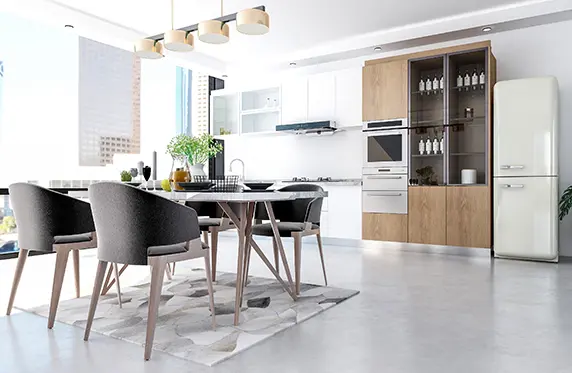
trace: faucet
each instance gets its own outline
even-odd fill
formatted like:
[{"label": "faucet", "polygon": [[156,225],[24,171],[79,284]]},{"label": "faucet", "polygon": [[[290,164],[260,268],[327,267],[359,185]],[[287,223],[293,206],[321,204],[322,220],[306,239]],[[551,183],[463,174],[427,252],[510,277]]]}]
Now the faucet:
[{"label": "faucet", "polygon": [[245,166],[244,161],[238,158],[234,158],[231,162],[230,161],[229,172],[232,172],[233,168],[233,163],[236,161],[240,162],[242,166],[242,174],[240,180],[240,181],[244,181],[245,173]]}]

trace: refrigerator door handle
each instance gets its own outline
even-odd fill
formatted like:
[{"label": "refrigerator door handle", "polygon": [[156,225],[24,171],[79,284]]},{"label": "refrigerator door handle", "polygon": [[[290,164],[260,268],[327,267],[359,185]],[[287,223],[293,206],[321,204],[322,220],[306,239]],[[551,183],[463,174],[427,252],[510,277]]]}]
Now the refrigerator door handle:
[{"label": "refrigerator door handle", "polygon": [[500,169],[506,170],[515,169],[524,169],[524,165],[502,165],[501,164]]},{"label": "refrigerator door handle", "polygon": [[503,188],[524,188],[524,185],[522,184],[505,184],[504,183]]}]

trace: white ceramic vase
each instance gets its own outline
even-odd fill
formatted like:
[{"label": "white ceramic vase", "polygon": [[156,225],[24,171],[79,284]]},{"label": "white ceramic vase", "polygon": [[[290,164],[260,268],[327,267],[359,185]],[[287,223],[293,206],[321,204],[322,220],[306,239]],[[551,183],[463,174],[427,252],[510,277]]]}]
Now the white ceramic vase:
[{"label": "white ceramic vase", "polygon": [[204,164],[200,163],[192,165],[190,167],[191,178],[192,176],[194,182],[194,176],[206,176],[206,174],[204,171]]}]

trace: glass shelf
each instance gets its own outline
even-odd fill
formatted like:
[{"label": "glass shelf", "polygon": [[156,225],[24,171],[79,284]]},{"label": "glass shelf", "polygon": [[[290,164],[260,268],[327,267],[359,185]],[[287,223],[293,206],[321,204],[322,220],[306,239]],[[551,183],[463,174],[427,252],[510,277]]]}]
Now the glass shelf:
[{"label": "glass shelf", "polygon": [[437,157],[441,157],[444,155],[441,153],[437,154],[415,154],[411,156],[414,158],[422,158]]},{"label": "glass shelf", "polygon": [[467,152],[465,153],[452,153],[449,155],[454,156],[484,156],[485,154],[485,152]]},{"label": "glass shelf", "polygon": [[459,86],[451,87],[451,91],[452,90],[460,92],[478,92],[480,91],[484,93],[485,91],[485,85],[483,84],[478,84],[480,85],[463,86]]},{"label": "glass shelf", "polygon": [[410,94],[415,95],[419,95],[424,96],[422,95],[429,96],[442,95],[444,92],[444,90],[439,88],[439,89],[426,90],[422,91],[415,91]]}]

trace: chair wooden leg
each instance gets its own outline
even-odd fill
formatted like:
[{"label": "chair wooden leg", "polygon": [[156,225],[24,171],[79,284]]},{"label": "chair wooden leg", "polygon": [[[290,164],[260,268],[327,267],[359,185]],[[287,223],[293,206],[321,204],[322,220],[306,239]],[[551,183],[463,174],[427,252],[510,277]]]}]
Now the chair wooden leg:
[{"label": "chair wooden leg", "polygon": [[167,264],[165,267],[165,274],[168,280],[171,281],[172,279],[172,274],[171,270],[170,265]]},{"label": "chair wooden leg", "polygon": [[205,261],[205,268],[207,284],[209,294],[209,298],[212,320],[212,326],[214,330],[216,327],[215,308],[213,283],[211,274],[210,261],[210,256],[207,249],[204,259]]},{"label": "chair wooden leg", "polygon": [[115,280],[115,282],[117,294],[118,303],[120,308],[122,308],[121,289],[119,279],[120,275],[117,262],[112,264]]},{"label": "chair wooden leg", "polygon": [[203,231],[202,233],[203,239],[202,239],[204,243],[208,246],[209,246],[209,232],[207,231]]},{"label": "chair wooden leg", "polygon": [[273,237],[272,239],[273,243],[274,259],[276,272],[279,274],[280,272],[279,260],[279,256],[278,245],[275,238]]},{"label": "chair wooden leg", "polygon": [[107,267],[108,263],[103,261],[99,261],[95,279],[94,286],[90,303],[84,336],[84,341],[87,341],[89,338],[91,328],[97,305],[100,293],[101,293],[103,285],[103,281]]},{"label": "chair wooden leg", "polygon": [[217,256],[218,250],[218,236],[219,232],[217,228],[213,228],[211,232],[211,261],[212,281],[216,281]]},{"label": "chair wooden leg", "polygon": [[108,290],[107,290],[109,286],[110,289],[110,285],[111,277],[113,273],[113,267],[112,264],[109,268],[108,272],[102,287],[101,295],[106,295]]},{"label": "chair wooden leg", "polygon": [[25,263],[29,253],[29,250],[24,249],[20,249],[19,252],[18,259],[13,281],[11,292],[7,309],[6,314],[10,316],[13,305],[19,284]]},{"label": "chair wooden leg", "polygon": [[301,255],[302,237],[299,235],[294,235],[294,251],[295,273],[295,284],[296,294],[299,295],[300,293],[301,269]]},{"label": "chair wooden leg", "polygon": [[79,250],[75,249],[77,250],[72,250],[73,257],[74,271],[75,284],[76,294],[76,298],[80,298],[80,259],[79,254],[80,254]]},{"label": "chair wooden leg", "polygon": [[160,302],[162,286],[166,263],[160,258],[153,258],[149,260],[152,270],[150,289],[150,293],[148,305],[148,316],[145,347],[144,358],[145,360],[149,360],[151,355],[156,323],[157,322],[158,312]]},{"label": "chair wooden leg", "polygon": [[175,268],[176,262],[174,262],[172,263],[171,272],[172,276],[176,275],[175,274]]},{"label": "chair wooden leg", "polygon": [[61,292],[64,277],[69,256],[70,250],[69,248],[56,248],[56,262],[53,283],[49,314],[48,323],[48,329],[52,329],[54,324]]},{"label": "chair wooden leg", "polygon": [[324,257],[323,252],[322,242],[320,233],[316,234],[319,250],[321,261],[323,272],[325,284],[326,287],[328,284],[326,272]]}]

